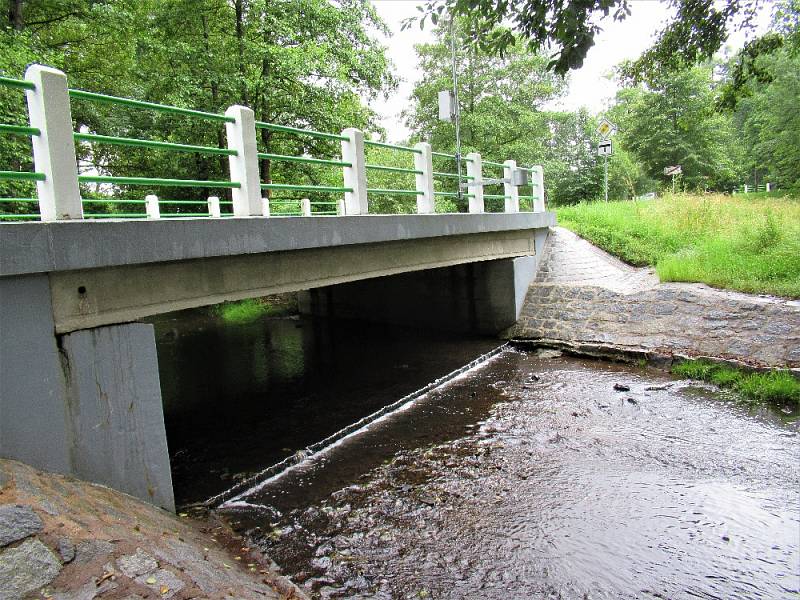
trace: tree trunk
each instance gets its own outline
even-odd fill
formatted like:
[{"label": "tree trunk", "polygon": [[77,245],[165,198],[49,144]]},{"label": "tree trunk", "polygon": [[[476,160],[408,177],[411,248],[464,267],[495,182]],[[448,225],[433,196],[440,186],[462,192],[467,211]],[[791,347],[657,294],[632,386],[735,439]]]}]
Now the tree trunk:
[{"label": "tree trunk", "polygon": [[244,35],[244,11],[243,0],[235,0],[235,6],[236,24],[235,28],[237,41],[238,61],[238,66],[240,82],[241,98],[241,102],[244,106],[248,104],[248,96],[246,75],[244,51],[245,42]]},{"label": "tree trunk", "polygon": [[23,14],[23,0],[9,0],[8,11],[8,15],[9,23],[15,31],[22,31],[24,27]]}]

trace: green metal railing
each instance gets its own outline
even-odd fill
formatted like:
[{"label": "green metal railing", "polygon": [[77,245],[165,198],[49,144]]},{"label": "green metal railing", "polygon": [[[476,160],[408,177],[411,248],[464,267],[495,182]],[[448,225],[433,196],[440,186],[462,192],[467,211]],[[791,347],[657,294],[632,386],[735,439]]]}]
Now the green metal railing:
[{"label": "green metal railing", "polygon": [[226,115],[219,114],[155,103],[124,98],[103,94],[74,89],[68,89],[69,97],[76,99],[112,104],[132,108],[140,108],[168,114],[187,116],[224,123],[234,123],[235,119]]},{"label": "green metal railing", "polygon": [[[46,180],[43,173],[21,171],[0,171],[0,181],[34,182]],[[23,125],[11,124],[0,124],[0,135],[14,135],[30,137],[41,135],[41,131],[37,128]],[[35,86],[32,82],[0,76],[0,85],[21,91],[30,90],[35,90]],[[0,219],[5,220],[19,219],[24,220],[36,219],[40,218],[38,213],[29,213],[16,213],[0,214]],[[31,205],[38,204],[37,198],[5,197],[0,199],[0,203],[6,204],[15,203]]]},{"label": "green metal railing", "polygon": [[370,140],[364,140],[364,145],[368,146],[384,148],[400,151],[408,152],[418,154],[422,154],[421,150],[414,148],[405,146],[397,145],[381,142]]},{"label": "green metal railing", "polygon": [[299,134],[319,139],[340,140],[348,141],[350,139],[347,136],[299,128],[257,121],[254,126],[258,129],[263,129],[281,132]]},{"label": "green metal railing", "polygon": [[292,156],[268,153],[258,153],[258,158],[280,161],[329,166],[346,167],[351,167],[352,163],[342,161],[333,159],[322,159],[299,156]]},{"label": "green metal railing", "polygon": [[[236,149],[204,145],[75,131],[72,137],[79,143],[125,147],[181,153],[235,157],[239,155]],[[97,103],[203,120],[218,124],[237,123],[233,116],[146,101],[125,98],[77,89],[68,89],[69,98],[74,101]],[[99,174],[78,174],[78,183],[82,185],[92,184],[143,187],[154,191],[163,187],[195,189],[241,189],[242,183],[213,179],[206,180]],[[147,199],[119,197],[130,193],[116,189],[114,195],[99,197],[84,197],[81,202],[94,212],[82,213],[85,218],[147,218],[147,213],[134,212],[133,207],[148,205]],[[286,215],[302,213],[301,199],[274,200],[271,192],[326,194],[353,194],[353,187],[308,182],[280,183],[270,181],[259,184],[276,206],[293,207]],[[424,196],[425,192],[415,189],[403,189],[400,179],[405,176],[422,176],[425,172],[415,167],[386,165],[367,162],[364,166],[365,170],[401,176],[396,180],[390,177],[366,189],[367,194],[412,197]],[[433,158],[450,162],[448,166],[432,172],[435,184],[446,187],[433,193],[435,198],[462,198],[475,196],[464,189],[461,182],[475,180],[474,176],[450,172],[457,156],[442,152],[432,152]],[[353,169],[349,158],[320,158],[304,154],[299,156],[286,152],[257,152],[258,159],[319,167]],[[194,199],[191,192],[183,199],[158,200],[158,204],[174,212],[158,213],[163,217],[179,218],[209,216],[207,199]],[[286,125],[256,121],[255,128],[325,141],[349,141],[349,136]],[[0,170],[0,181],[19,182],[29,184],[47,179],[43,172]],[[9,210],[19,210],[40,203],[36,198],[20,197],[29,194],[25,186],[19,186],[11,198],[0,198],[0,206],[12,204]],[[0,123],[0,134],[33,137],[43,135],[39,128],[22,124]],[[364,139],[364,146],[417,155],[424,153],[418,148]],[[314,198],[309,201],[313,215],[338,214],[338,203],[333,201],[319,201]],[[0,76],[0,86],[23,91],[38,89],[33,82]],[[15,214],[0,214],[0,220],[35,219],[40,217],[32,210]],[[505,169],[505,164],[486,160],[481,163],[489,168]],[[531,195],[520,195],[520,199],[534,202],[537,198],[532,185]],[[487,200],[503,200],[507,196],[500,194],[484,194]],[[111,211],[131,207],[125,212],[101,212],[104,206]],[[218,205],[231,206],[233,201],[222,199]],[[473,159],[461,157],[461,161],[469,163]],[[228,211],[222,216],[233,216]],[[197,210],[203,212],[183,212]]]},{"label": "green metal railing", "polygon": [[153,148],[161,150],[218,155],[237,156],[237,151],[232,149],[195,145],[181,144],[168,142],[122,137],[110,136],[75,132],[73,138],[77,141],[82,141],[122,146]]}]

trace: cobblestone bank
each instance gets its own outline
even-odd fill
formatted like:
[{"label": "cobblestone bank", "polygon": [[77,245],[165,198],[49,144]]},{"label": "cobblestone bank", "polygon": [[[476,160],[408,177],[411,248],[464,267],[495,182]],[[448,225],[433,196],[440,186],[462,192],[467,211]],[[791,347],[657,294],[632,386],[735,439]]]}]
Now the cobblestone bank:
[{"label": "cobblestone bank", "polygon": [[562,228],[556,228],[551,232],[537,279],[529,288],[520,319],[510,333],[516,338],[612,346],[625,350],[640,350],[667,355],[711,356],[758,366],[799,368],[800,364],[800,302],[719,290],[700,284],[659,283],[652,270],[630,267]]},{"label": "cobblestone bank", "polygon": [[42,473],[19,462],[0,460],[0,600],[44,599],[48,600],[139,599],[248,599],[281,600],[306,598],[300,591],[277,573],[275,565],[256,552],[243,546],[243,542],[222,525],[177,517],[119,492],[58,475]]}]

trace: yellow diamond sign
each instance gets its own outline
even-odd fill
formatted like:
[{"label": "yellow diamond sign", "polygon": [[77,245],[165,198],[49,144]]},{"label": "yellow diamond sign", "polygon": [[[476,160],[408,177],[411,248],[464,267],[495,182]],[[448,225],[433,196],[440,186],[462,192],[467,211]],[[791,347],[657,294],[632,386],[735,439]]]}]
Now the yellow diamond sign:
[{"label": "yellow diamond sign", "polygon": [[607,139],[615,133],[617,129],[616,125],[615,125],[607,119],[602,119],[597,128],[596,131],[603,139]]}]

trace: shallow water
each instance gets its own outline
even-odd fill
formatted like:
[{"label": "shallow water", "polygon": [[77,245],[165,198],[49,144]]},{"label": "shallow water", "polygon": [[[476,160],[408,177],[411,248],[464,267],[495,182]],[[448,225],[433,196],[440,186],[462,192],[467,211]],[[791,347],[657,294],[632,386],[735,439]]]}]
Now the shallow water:
[{"label": "shallow water", "polygon": [[[768,410],[751,411],[702,386],[677,381],[660,373],[588,360],[540,357],[535,353],[511,349],[329,450],[234,500],[224,511],[238,528],[249,533],[292,578],[316,597],[438,598],[795,598],[800,590],[800,450],[797,427]],[[615,391],[614,383],[628,384],[630,391]]]}]

